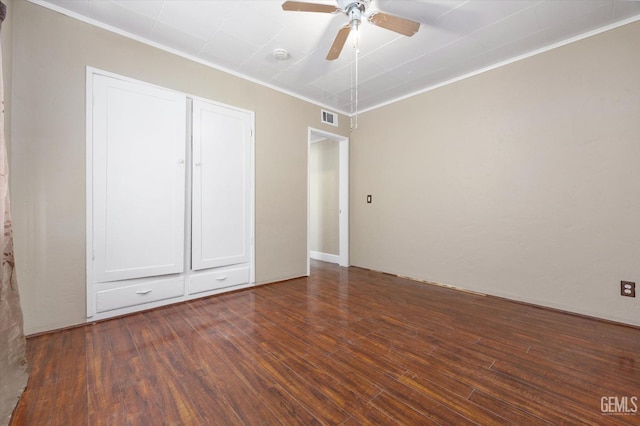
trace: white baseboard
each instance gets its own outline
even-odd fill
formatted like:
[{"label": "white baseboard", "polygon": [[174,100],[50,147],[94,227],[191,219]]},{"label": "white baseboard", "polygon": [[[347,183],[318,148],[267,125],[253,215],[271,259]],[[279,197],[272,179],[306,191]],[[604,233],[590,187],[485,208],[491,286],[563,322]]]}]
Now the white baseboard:
[{"label": "white baseboard", "polygon": [[315,251],[310,251],[310,255],[311,259],[313,259],[332,263],[339,264],[340,262],[340,258],[338,255],[334,255]]}]

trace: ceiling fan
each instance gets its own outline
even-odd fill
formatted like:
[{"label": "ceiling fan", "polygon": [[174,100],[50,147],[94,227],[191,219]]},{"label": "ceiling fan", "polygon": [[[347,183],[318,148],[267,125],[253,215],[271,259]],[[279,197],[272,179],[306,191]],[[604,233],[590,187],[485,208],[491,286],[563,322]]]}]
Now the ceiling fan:
[{"label": "ceiling fan", "polygon": [[418,31],[420,24],[414,21],[400,17],[377,11],[368,11],[367,9],[371,0],[337,0],[337,6],[326,4],[312,3],[293,1],[285,1],[282,5],[283,10],[288,11],[316,12],[327,13],[342,13],[349,17],[349,22],[339,30],[326,58],[328,60],[334,60],[338,58],[352,29],[357,32],[358,27],[361,22],[363,17],[373,24],[400,34],[411,37]]}]

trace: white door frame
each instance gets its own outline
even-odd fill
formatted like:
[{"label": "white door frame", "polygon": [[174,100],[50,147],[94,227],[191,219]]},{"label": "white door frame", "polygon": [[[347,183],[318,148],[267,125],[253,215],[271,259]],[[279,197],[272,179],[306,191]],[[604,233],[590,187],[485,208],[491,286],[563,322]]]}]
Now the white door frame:
[{"label": "white door frame", "polygon": [[339,257],[339,266],[349,266],[349,139],[350,138],[310,127],[309,126],[308,131],[307,174],[307,275],[310,275],[310,217],[311,213],[310,208],[310,148],[312,143],[317,141],[321,138],[334,140],[339,142]]}]

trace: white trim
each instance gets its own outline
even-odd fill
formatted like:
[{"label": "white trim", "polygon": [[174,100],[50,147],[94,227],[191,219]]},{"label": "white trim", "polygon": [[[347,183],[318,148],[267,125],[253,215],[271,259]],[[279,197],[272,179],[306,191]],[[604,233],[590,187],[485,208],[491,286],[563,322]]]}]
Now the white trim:
[{"label": "white trim", "polygon": [[248,111],[251,115],[251,126],[250,157],[250,279],[250,284],[254,285],[256,281],[255,260],[255,254],[256,250],[255,245],[255,200],[256,196],[255,161],[255,139],[256,135],[255,124],[255,111]]},{"label": "white trim", "polygon": [[[352,118],[356,114],[339,108],[332,105],[328,105],[254,78],[238,72],[171,48],[111,26],[43,0],[26,0],[32,3],[72,18],[148,45],[184,58],[246,80],[326,109],[335,111]],[[469,73],[410,93],[359,111],[358,114],[362,114],[436,89],[512,63],[521,60],[558,48],[640,20],[640,14],[631,17],[552,44],[497,63]]]},{"label": "white trim", "polygon": [[310,251],[310,257],[311,259],[323,261],[332,263],[337,264],[339,264],[340,260],[340,256],[316,251]]},{"label": "white trim", "polygon": [[339,142],[339,208],[340,212],[339,221],[339,235],[340,253],[338,256],[338,261],[332,262],[346,267],[350,265],[349,260],[349,138],[321,130],[309,127],[308,132],[307,155],[307,275],[310,276],[310,260],[312,256],[310,246],[310,173],[310,145],[325,139],[330,139]]},{"label": "white trim", "polygon": [[339,177],[340,181],[339,198],[339,206],[340,210],[339,225],[340,232],[339,245],[339,266],[349,267],[349,178],[349,139],[339,140]]},{"label": "white trim", "polygon": [[393,99],[362,110],[357,113],[362,114],[374,110],[439,88],[474,76],[531,57],[599,34],[640,20],[640,14],[621,21],[616,22],[593,30],[555,43],[520,55],[463,75],[419,90]]},{"label": "white trim", "polygon": [[[209,102],[216,103],[215,101],[209,100],[184,92],[166,87],[154,84],[146,81],[133,78],[107,71],[87,65],[86,68],[88,74],[95,75],[99,75],[112,78],[121,80],[127,82],[142,84],[149,87],[160,89],[172,92],[181,95],[192,98],[197,98],[205,100]],[[219,103],[217,104],[232,108],[239,109],[236,107],[227,105]]]},{"label": "white trim", "polygon": [[[185,227],[185,237],[184,241],[185,245],[183,263],[185,272],[191,270],[192,266],[192,231],[193,191],[191,190],[193,179],[193,167],[186,167],[185,182],[184,188],[185,190],[185,219],[184,223]],[[186,141],[185,164],[192,165],[193,163],[193,98],[186,96],[187,108]],[[185,294],[187,294],[185,287]],[[185,286],[186,288],[186,279]]]},{"label": "white trim", "polygon": [[86,244],[86,281],[87,285],[86,304],[86,310],[87,318],[92,318],[95,314],[96,310],[95,301],[95,293],[93,275],[93,255],[94,251],[93,244],[93,176],[92,172],[93,156],[93,145],[92,141],[93,129],[93,83],[94,69],[87,67],[86,70],[86,136],[86,161],[85,165],[86,173]]},{"label": "white trim", "polygon": [[[106,24],[56,5],[47,2],[43,0],[26,0],[32,3],[51,10],[80,21],[148,45],[192,61],[243,79],[259,85],[296,98],[317,106],[331,110],[336,110],[335,106],[328,105],[295,93],[277,86],[261,81],[257,79],[197,57],[177,50],[120,29]],[[338,110],[341,114],[349,116],[349,112]]]}]

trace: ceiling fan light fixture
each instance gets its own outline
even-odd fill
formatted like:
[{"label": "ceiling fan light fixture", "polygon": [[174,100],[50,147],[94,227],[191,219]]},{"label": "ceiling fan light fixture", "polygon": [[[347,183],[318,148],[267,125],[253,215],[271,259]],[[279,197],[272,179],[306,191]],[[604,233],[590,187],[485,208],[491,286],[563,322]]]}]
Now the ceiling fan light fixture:
[{"label": "ceiling fan light fixture", "polygon": [[279,61],[283,61],[289,59],[289,52],[285,49],[281,48],[277,48],[272,53],[274,58]]}]

